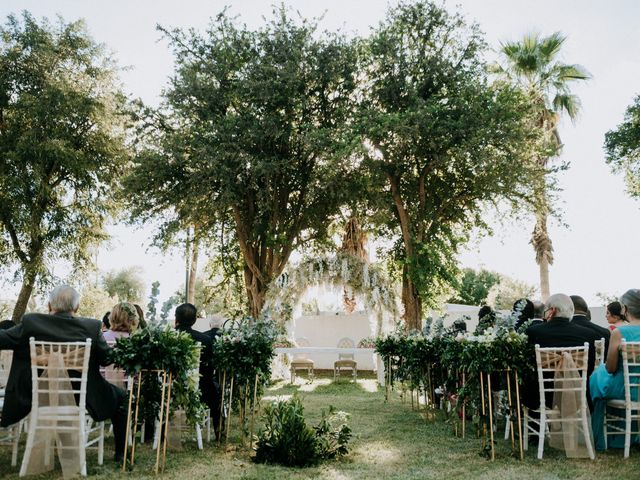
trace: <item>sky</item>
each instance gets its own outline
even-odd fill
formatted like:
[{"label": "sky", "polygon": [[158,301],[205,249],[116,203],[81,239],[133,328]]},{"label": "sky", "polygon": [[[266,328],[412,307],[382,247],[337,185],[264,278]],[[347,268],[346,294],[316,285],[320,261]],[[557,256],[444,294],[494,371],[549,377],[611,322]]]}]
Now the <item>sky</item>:
[{"label": "sky", "polygon": [[[466,18],[478,22],[494,52],[487,53],[492,60],[501,41],[519,39],[525,32],[538,31],[545,36],[559,30],[568,37],[561,54],[564,62],[582,64],[594,77],[591,81],[573,88],[582,101],[583,111],[574,125],[566,119],[560,126],[560,135],[565,145],[561,158],[571,167],[561,174],[558,207],[561,219],[552,221],[550,231],[555,250],[555,262],[550,271],[551,291],[582,295],[591,303],[597,303],[596,292],[620,295],[628,288],[640,287],[640,257],[635,240],[640,237],[640,204],[627,195],[622,177],[612,174],[605,162],[603,147],[604,134],[622,121],[625,109],[640,92],[640,3],[635,0],[457,0],[444,2],[450,10],[458,6]],[[128,68],[120,74],[126,92],[151,104],[157,104],[173,68],[172,57],[156,26],[204,29],[210,19],[228,5],[232,14],[251,27],[258,27],[271,12],[273,1],[108,0],[3,0],[0,4],[0,17],[26,9],[36,16],[53,18],[59,14],[67,21],[84,18],[93,37],[112,51],[121,66]],[[161,281],[161,300],[182,286],[184,279],[184,262],[179,252],[164,254],[150,247],[153,227],[138,228],[115,224],[109,230],[113,237],[109,247],[102,248],[98,256],[98,267],[105,271],[137,265],[143,268],[148,286],[155,280]],[[538,284],[538,270],[529,241],[534,219],[525,217],[506,224],[495,223],[495,236],[474,240],[460,256],[462,266],[487,268],[533,284]],[[363,35],[384,18],[389,2],[373,0],[299,0],[283,2],[305,17],[324,16],[320,24],[323,28]]]}]

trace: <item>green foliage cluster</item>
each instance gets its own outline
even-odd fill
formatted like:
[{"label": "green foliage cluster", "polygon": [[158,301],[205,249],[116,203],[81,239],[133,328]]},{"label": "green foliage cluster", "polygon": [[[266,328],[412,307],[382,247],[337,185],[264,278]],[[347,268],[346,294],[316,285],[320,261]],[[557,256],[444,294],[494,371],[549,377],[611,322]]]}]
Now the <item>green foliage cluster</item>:
[{"label": "green foliage cluster", "polygon": [[120,302],[128,302],[135,303],[140,301],[143,297],[145,286],[144,282],[141,276],[143,272],[142,268],[138,266],[133,266],[117,271],[108,272],[103,279],[103,284],[105,289],[111,297],[117,297]]},{"label": "green foliage cluster", "polygon": [[486,303],[489,292],[494,285],[499,284],[501,280],[500,274],[485,269],[481,269],[477,271],[471,268],[466,268],[462,270],[462,276],[458,283],[456,290],[452,297],[448,301],[448,303],[479,306]]},{"label": "green foliage cluster", "polygon": [[344,412],[338,412],[330,405],[328,414],[323,411],[320,423],[314,427],[307,425],[304,416],[304,410],[300,397],[294,396],[290,399],[277,401],[265,406],[262,418],[265,426],[259,431],[254,461],[258,463],[274,463],[296,467],[305,467],[314,465],[322,460],[334,458],[348,454],[348,443],[351,437],[351,430],[347,423],[348,415]]},{"label": "green foliage cluster", "polygon": [[623,122],[614,129],[608,132],[605,137],[605,149],[607,157],[607,161],[615,172],[624,174],[628,190],[631,195],[636,198],[640,197],[640,96],[637,96],[632,103],[626,110]]},{"label": "green foliage cluster", "polygon": [[83,22],[40,22],[27,12],[20,17],[10,15],[4,25],[0,26],[0,264],[4,267],[18,265],[23,284],[13,315],[14,321],[19,321],[35,285],[50,280],[50,266],[59,259],[69,260],[77,270],[91,263],[92,248],[106,239],[104,224],[114,211],[113,188],[124,171],[128,157],[125,142],[127,119],[125,112],[126,98],[120,89],[115,63],[89,35]]},{"label": "green foliage cluster", "polygon": [[[143,370],[164,370],[171,374],[173,382],[172,391],[172,409],[178,408],[185,411],[188,422],[193,425],[202,421],[204,417],[204,408],[200,400],[199,381],[199,370],[200,348],[188,334],[166,327],[152,326],[139,330],[128,337],[119,338],[113,350],[112,359],[114,364],[132,376]],[[145,374],[142,388],[143,418],[156,418],[161,396],[160,385],[153,374]]]},{"label": "green foliage cluster", "polygon": [[384,360],[386,365],[391,361],[394,379],[411,382],[415,386],[423,382],[427,367],[444,379],[456,378],[453,372],[464,372],[473,376],[480,372],[489,373],[505,370],[517,371],[522,379],[523,374],[532,371],[535,362],[532,345],[528,344],[526,336],[503,326],[499,326],[477,336],[465,334],[451,335],[444,335],[429,337],[416,333],[410,335],[394,334],[376,340],[376,351]]},{"label": "green foliage cluster", "polygon": [[255,321],[249,317],[233,324],[230,328],[223,330],[221,335],[216,338],[213,347],[213,361],[217,368],[234,374],[238,385],[243,385],[248,382],[253,385],[255,377],[258,374],[260,384],[264,384],[270,379],[272,359],[275,355],[274,345],[281,331],[273,320],[269,316],[265,315]]}]

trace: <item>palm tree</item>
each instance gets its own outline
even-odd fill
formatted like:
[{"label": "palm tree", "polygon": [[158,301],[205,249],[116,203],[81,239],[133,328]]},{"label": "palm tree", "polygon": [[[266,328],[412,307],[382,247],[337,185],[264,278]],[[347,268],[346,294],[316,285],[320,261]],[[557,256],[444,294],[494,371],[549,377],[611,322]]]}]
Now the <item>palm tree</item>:
[{"label": "palm tree", "polygon": [[[534,121],[545,131],[548,155],[540,156],[538,160],[543,167],[547,167],[551,158],[559,155],[563,146],[557,128],[560,117],[565,113],[573,122],[581,108],[580,99],[570,91],[572,82],[588,80],[592,76],[580,65],[562,63],[558,58],[562,46],[567,38],[559,32],[555,33],[543,38],[537,33],[526,34],[521,41],[502,43],[500,51],[504,65],[497,64],[493,71],[509,81],[520,86],[529,95],[536,106],[537,115]],[[540,191],[539,196],[539,205],[536,210],[536,221],[531,240],[540,272],[540,289],[543,302],[549,295],[549,267],[553,262],[553,246],[547,230],[547,221],[549,210],[546,191]]]}]

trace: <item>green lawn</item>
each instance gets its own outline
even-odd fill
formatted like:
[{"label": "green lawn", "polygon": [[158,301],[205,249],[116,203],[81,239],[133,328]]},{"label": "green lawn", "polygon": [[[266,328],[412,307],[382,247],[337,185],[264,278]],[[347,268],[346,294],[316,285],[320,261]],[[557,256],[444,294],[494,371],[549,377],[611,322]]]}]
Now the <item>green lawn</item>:
[{"label": "green lawn", "polygon": [[[194,442],[188,442],[183,450],[168,453],[168,464],[163,478],[182,480],[199,480],[211,478],[238,479],[326,478],[331,479],[366,479],[370,478],[431,479],[477,478],[503,480],[518,478],[555,479],[598,479],[602,478],[635,479],[640,477],[640,450],[632,450],[631,459],[624,460],[620,452],[599,455],[595,461],[583,460],[569,460],[551,450],[545,451],[544,461],[536,461],[534,449],[530,450],[524,462],[510,457],[510,449],[506,442],[498,439],[498,456],[494,463],[480,456],[480,440],[473,438],[460,439],[454,436],[450,426],[440,420],[436,422],[427,421],[407,403],[402,403],[396,394],[390,403],[384,404],[384,390],[376,388],[374,379],[361,379],[356,383],[333,383],[327,378],[319,378],[314,383],[292,386],[280,383],[268,389],[266,400],[270,397],[290,395],[297,391],[303,400],[309,420],[314,423],[320,418],[320,411],[331,405],[351,413],[351,425],[353,429],[352,451],[348,457],[309,469],[293,469],[275,466],[256,465],[251,462],[251,451],[235,446],[236,435],[232,435],[228,447],[206,446],[204,451],[198,451]],[[139,448],[138,463],[133,471],[122,478],[149,478],[155,457],[147,444]],[[98,468],[94,453],[89,455],[89,475],[99,478],[113,478],[122,474],[110,461]],[[0,447],[0,479],[18,479],[17,470],[10,467],[10,447]],[[59,470],[41,478],[56,478],[61,476]],[[110,441],[105,457],[110,458],[112,454]]]}]

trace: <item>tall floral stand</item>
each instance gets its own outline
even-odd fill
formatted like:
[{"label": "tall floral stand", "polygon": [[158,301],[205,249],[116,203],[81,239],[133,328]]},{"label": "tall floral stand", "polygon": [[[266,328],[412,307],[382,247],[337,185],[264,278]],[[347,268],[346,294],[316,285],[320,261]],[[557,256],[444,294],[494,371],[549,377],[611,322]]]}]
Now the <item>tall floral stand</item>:
[{"label": "tall floral stand", "polygon": [[[510,435],[512,452],[516,453],[514,419],[517,419],[518,439],[518,449],[519,459],[524,460],[524,454],[521,417],[520,396],[518,371],[508,369],[497,372],[505,374],[507,389],[507,396],[509,411]],[[486,449],[488,440],[491,460],[495,460],[494,423],[494,413],[493,396],[491,388],[491,374],[486,372],[480,371],[480,382],[481,410],[483,421],[483,449]],[[516,411],[514,416],[514,407]]]},{"label": "tall floral stand", "polygon": [[[157,445],[156,450],[156,460],[154,470],[156,475],[165,469],[166,463],[166,458],[171,398],[172,380],[172,374],[166,370],[150,369],[143,369],[133,377],[133,381],[130,382],[127,423],[126,430],[124,459],[122,468],[124,472],[128,466],[133,467],[135,461],[136,443],[136,438],[139,414],[141,391],[141,387],[144,377],[156,378],[160,383],[161,387],[161,393],[158,428],[164,433]],[[129,449],[129,442],[131,438],[130,452]],[[135,391],[135,406],[134,403],[134,389]]]}]

